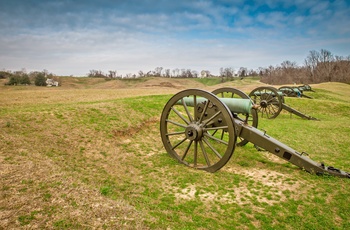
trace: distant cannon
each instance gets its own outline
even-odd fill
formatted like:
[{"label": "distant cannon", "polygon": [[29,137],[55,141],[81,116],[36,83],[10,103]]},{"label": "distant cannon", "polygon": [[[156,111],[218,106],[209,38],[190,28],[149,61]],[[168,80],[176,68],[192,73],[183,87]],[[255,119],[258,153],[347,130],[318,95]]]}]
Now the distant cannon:
[{"label": "distant cannon", "polygon": [[273,87],[268,87],[262,86],[264,87],[259,87],[251,91],[249,95],[251,99],[252,99],[254,103],[260,106],[257,111],[261,114],[262,117],[266,116],[267,118],[272,119],[277,117],[280,113],[282,109],[283,109],[302,118],[304,118],[310,120],[318,120],[318,119],[311,116],[306,115],[295,109],[289,106],[284,103],[284,92],[280,91]]},{"label": "distant cannon", "polygon": [[301,86],[296,87],[300,90],[303,91],[308,91],[315,92],[311,87],[310,85],[306,84],[305,84]]},{"label": "distant cannon", "polygon": [[304,94],[302,88],[297,87],[283,86],[277,89],[282,92],[283,92],[285,96],[290,97],[303,97],[311,99],[313,98]]},{"label": "distant cannon", "polygon": [[163,144],[168,154],[177,160],[181,163],[193,168],[204,170],[210,172],[215,172],[224,166],[230,159],[235,149],[238,137],[252,143],[289,162],[311,173],[320,174],[325,174],[342,177],[350,178],[350,173],[341,170],[321,163],[318,163],[308,158],[306,152],[299,152],[273,138],[267,134],[248,124],[246,116],[257,108],[251,99],[239,98],[219,98],[214,94],[203,90],[195,89],[188,89],[179,92],[169,99],[163,109],[160,120],[160,133]]}]

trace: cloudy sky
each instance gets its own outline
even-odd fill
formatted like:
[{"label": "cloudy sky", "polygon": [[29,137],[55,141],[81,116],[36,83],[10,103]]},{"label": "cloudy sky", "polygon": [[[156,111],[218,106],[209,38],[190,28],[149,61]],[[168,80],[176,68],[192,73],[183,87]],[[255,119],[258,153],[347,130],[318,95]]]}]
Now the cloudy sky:
[{"label": "cloudy sky", "polygon": [[160,67],[171,69],[209,70],[213,74],[218,74],[221,67],[230,67],[237,70],[241,67],[252,69],[280,65],[284,60],[294,61],[300,66],[311,50],[327,49],[335,55],[344,56],[350,55],[350,0],[260,0],[254,1],[232,0],[203,0],[199,1],[181,0],[33,0],[0,0],[0,70],[20,70],[24,68],[28,71],[41,71],[45,69],[57,75],[71,75],[84,76],[92,70],[100,70],[106,73],[110,70],[115,70],[120,74],[144,72]]}]

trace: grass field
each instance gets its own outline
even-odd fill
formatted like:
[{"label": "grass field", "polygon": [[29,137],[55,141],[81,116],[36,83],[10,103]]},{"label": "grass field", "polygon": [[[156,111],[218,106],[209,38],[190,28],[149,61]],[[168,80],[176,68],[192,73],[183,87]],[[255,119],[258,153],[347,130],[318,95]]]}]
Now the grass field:
[{"label": "grass field", "polygon": [[[200,88],[210,90],[224,86],[236,87],[247,93],[254,88],[263,84],[251,79],[233,81],[215,85],[189,79],[168,79],[158,78],[123,81],[106,81],[102,79],[62,78],[62,87],[52,88],[29,86],[10,87],[0,83],[0,229],[203,229],[350,229],[350,179],[312,175],[264,151],[257,151],[252,144],[236,148],[234,155],[224,168],[214,174],[189,168],[177,162],[167,154],[161,142],[159,130],[159,120],[163,107],[173,94],[185,88]],[[313,160],[350,172],[350,85],[338,83],[324,83],[311,86],[317,92],[306,92],[312,99],[286,98],[286,104],[304,113],[320,119],[320,121],[311,121],[283,112],[275,120],[259,119],[259,129],[297,150],[307,152]]]}]

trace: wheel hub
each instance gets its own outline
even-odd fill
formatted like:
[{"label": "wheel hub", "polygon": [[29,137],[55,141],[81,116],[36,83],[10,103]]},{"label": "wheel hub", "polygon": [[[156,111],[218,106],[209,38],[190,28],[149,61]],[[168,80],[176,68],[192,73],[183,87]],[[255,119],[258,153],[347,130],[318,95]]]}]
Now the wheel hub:
[{"label": "wheel hub", "polygon": [[185,134],[187,139],[192,140],[197,140],[197,141],[201,139],[203,135],[203,132],[201,126],[196,124],[190,124],[185,130]]},{"label": "wheel hub", "polygon": [[263,108],[266,108],[268,104],[267,101],[263,100],[260,102],[260,106]]}]

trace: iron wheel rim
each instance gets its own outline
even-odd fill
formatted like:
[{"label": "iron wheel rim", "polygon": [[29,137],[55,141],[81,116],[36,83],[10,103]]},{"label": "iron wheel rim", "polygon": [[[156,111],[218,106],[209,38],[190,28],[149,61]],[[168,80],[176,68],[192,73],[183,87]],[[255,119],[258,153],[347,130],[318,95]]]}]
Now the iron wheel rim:
[{"label": "iron wheel rim", "polygon": [[257,109],[261,116],[262,117],[264,117],[264,115],[269,119],[273,119],[277,117],[281,111],[282,109],[282,104],[283,98],[282,96],[278,94],[278,92],[275,88],[271,87],[259,87],[255,89],[249,94],[249,95],[255,104],[259,105],[261,106]]},{"label": "iron wheel rim", "polygon": [[[220,101],[220,99],[213,94],[199,89],[187,89],[176,94],[168,101],[163,110],[160,121],[160,133],[163,144],[169,155],[176,159],[181,163],[193,168],[204,170],[210,172],[215,172],[224,166],[232,156],[235,149],[237,138],[234,120],[231,113],[225,104]],[[190,98],[187,100],[193,100],[193,104],[199,105],[198,100],[203,97],[208,103],[202,104],[193,108],[185,104],[185,98]],[[208,113],[217,109],[216,115],[211,115],[205,118],[205,113]],[[220,126],[215,123],[220,122],[225,125]],[[203,111],[198,110],[203,107]]]}]

